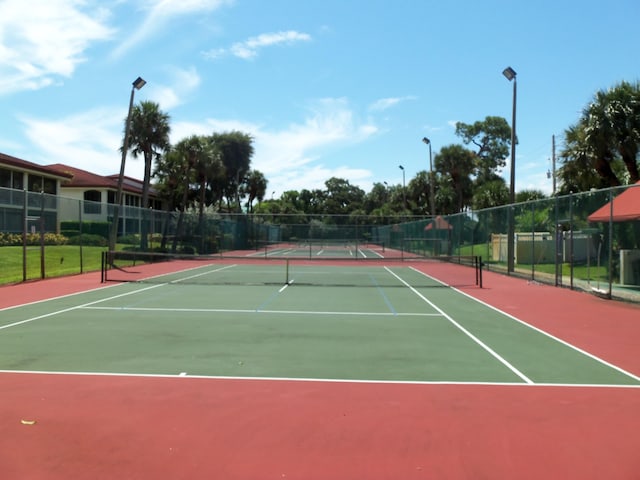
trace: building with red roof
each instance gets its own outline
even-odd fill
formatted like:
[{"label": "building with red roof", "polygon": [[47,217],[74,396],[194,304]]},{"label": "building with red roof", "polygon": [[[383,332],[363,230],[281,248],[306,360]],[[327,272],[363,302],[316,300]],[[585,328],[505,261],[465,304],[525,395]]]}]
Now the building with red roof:
[{"label": "building with red roof", "polygon": [[[112,214],[111,205],[116,203],[119,174],[104,176],[61,163],[44,166],[8,155],[0,153],[0,208],[6,210],[5,219],[0,224],[0,231],[22,231],[24,227],[23,199],[25,192],[43,193],[57,196],[57,200],[44,195],[44,208],[32,209],[27,214],[28,218],[36,219],[45,216],[45,230],[50,231],[59,231],[60,221],[91,221],[96,222],[109,221]],[[121,213],[120,234],[125,234],[129,231],[139,231],[135,224],[139,222],[143,185],[143,181],[129,177],[123,177],[123,203],[125,207]],[[148,192],[151,209],[160,210],[163,206],[153,185]]]}]

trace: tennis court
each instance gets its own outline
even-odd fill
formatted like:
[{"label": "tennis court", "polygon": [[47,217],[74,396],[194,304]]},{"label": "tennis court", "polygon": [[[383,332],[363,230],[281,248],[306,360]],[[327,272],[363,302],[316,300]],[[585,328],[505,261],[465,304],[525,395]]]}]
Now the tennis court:
[{"label": "tennis court", "polygon": [[[602,478],[632,478],[640,469],[635,450],[639,444],[640,371],[635,350],[640,333],[638,308],[620,305],[608,340],[601,336],[612,304],[592,297],[494,276],[480,289],[477,269],[468,265],[402,259],[387,252],[348,245],[292,245],[240,257],[134,263],[105,272],[107,283],[86,283],[85,291],[12,305],[0,311],[0,382],[3,386],[3,430],[12,433],[0,442],[2,463],[18,478],[514,478]],[[568,316],[552,311],[558,294],[565,295],[559,306],[574,309]],[[594,316],[594,301],[604,310]],[[314,259],[329,254],[331,261]],[[532,300],[538,307],[523,307]]]}]

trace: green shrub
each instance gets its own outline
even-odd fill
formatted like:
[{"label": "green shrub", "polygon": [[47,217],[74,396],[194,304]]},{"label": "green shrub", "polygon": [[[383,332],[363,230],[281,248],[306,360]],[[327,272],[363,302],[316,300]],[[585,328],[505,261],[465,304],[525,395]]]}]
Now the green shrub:
[{"label": "green shrub", "polygon": [[107,239],[101,235],[87,234],[71,236],[68,239],[68,244],[73,245],[93,246],[106,247],[108,243]]},{"label": "green shrub", "polygon": [[110,222],[82,222],[82,226],[79,221],[65,221],[61,223],[61,231],[75,231],[77,235],[81,230],[83,234],[99,235],[108,239],[110,231]]},{"label": "green shrub", "polygon": [[180,249],[180,253],[192,255],[197,253],[196,248],[191,245],[185,245]]},{"label": "green shrub", "polygon": [[139,245],[140,243],[140,235],[138,234],[128,234],[130,235],[126,235],[119,237],[118,236],[117,242],[121,244],[134,245]]},{"label": "green shrub", "polygon": [[[7,233],[0,232],[0,246],[19,246],[23,244],[23,234]],[[44,245],[65,245],[68,241],[67,237],[60,234],[48,233],[44,233]],[[28,233],[26,237],[26,242],[28,246],[40,245],[41,241],[41,235],[38,233]]]}]

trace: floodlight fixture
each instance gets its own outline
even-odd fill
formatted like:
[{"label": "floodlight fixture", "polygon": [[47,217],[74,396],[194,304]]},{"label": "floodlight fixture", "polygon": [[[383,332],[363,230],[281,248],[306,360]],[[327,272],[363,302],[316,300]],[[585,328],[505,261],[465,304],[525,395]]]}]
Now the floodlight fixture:
[{"label": "floodlight fixture", "polygon": [[140,90],[146,83],[146,81],[140,77],[138,77],[132,84],[135,89]]},{"label": "floodlight fixture", "polygon": [[405,173],[405,168],[401,165],[399,165],[399,167],[402,171],[403,181],[403,204],[405,210],[407,208],[406,195]]},{"label": "floodlight fixture", "polygon": [[132,83],[128,112],[126,119],[123,144],[122,149],[121,164],[118,179],[116,199],[114,207],[111,233],[109,241],[109,249],[114,252],[117,238],[119,218],[119,212],[123,202],[123,188],[125,169],[126,157],[129,146],[129,139],[131,118],[133,106],[135,90],[141,89],[147,82],[139,76]]},{"label": "floodlight fixture", "polygon": [[431,214],[435,217],[435,208],[434,185],[434,174],[433,170],[432,149],[431,142],[429,138],[423,136],[422,142],[429,146],[429,188],[431,208]]},{"label": "floodlight fixture", "polygon": [[514,79],[515,79],[516,75],[517,75],[514,69],[509,66],[502,71],[503,75],[510,81]]},{"label": "floodlight fixture", "polygon": [[503,74],[509,81],[513,81],[512,119],[511,132],[511,149],[510,172],[510,183],[509,190],[510,200],[508,233],[507,244],[507,273],[514,272],[515,250],[515,230],[513,214],[513,204],[515,204],[515,168],[516,146],[516,110],[517,88],[516,72],[509,66],[503,70]]}]

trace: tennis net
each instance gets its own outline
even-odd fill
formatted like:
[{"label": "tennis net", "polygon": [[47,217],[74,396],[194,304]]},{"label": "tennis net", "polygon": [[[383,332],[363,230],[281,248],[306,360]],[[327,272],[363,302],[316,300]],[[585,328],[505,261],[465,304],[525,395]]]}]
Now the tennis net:
[{"label": "tennis net", "polygon": [[368,261],[358,260],[328,260],[301,258],[260,258],[250,257],[175,255],[119,251],[105,253],[103,257],[102,281],[180,284],[256,286],[267,285],[349,287],[441,287],[482,286],[482,263],[480,257],[439,257],[404,260],[372,259]]}]

